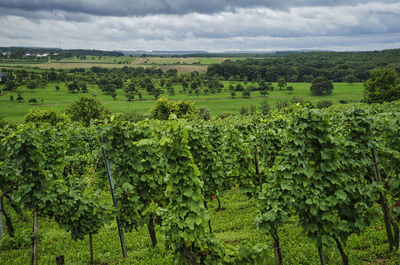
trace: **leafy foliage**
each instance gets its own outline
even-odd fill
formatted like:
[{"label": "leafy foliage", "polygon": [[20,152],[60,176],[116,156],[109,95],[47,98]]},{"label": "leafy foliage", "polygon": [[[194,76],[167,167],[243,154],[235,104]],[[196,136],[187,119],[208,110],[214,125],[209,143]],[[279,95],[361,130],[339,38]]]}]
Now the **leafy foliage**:
[{"label": "leafy foliage", "polygon": [[331,94],[333,89],[333,86],[332,81],[331,81],[325,77],[321,76],[314,79],[310,88],[312,95],[318,95]]},{"label": "leafy foliage", "polygon": [[400,78],[398,74],[394,69],[386,68],[381,68],[379,69],[375,69],[370,72],[370,77],[364,84],[364,98],[365,102],[370,103],[379,103],[388,102],[400,99]]},{"label": "leafy foliage", "polygon": [[197,119],[199,118],[200,111],[194,102],[188,101],[173,101],[163,97],[156,101],[156,103],[150,111],[151,116],[155,119],[168,120],[171,114],[175,114],[177,118],[182,118],[190,120]]},{"label": "leafy foliage", "polygon": [[66,110],[66,113],[70,116],[72,121],[76,121],[80,122],[87,127],[92,119],[103,119],[109,115],[109,112],[103,105],[95,96],[89,95],[82,95],[74,102],[69,105]]},{"label": "leafy foliage", "polygon": [[31,108],[23,120],[27,123],[31,122],[36,123],[49,123],[49,124],[54,126],[60,123],[65,124],[69,124],[71,121],[70,117],[65,114],[60,112],[56,110],[41,110],[37,108]]}]

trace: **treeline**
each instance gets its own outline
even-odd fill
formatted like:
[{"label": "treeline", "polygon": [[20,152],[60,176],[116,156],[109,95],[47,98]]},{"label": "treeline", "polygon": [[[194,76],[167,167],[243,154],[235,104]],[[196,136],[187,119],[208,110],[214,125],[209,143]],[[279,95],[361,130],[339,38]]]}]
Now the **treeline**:
[{"label": "treeline", "polygon": [[368,79],[370,70],[375,68],[390,67],[395,69],[400,73],[400,49],[394,49],[392,50],[361,52],[308,52],[282,53],[282,58],[251,59],[234,61],[228,60],[222,63],[209,66],[207,71],[207,75],[212,76],[217,75],[227,79],[237,80],[238,79],[252,81],[264,80],[268,82],[275,82],[282,77],[287,81],[292,82],[311,82],[317,77],[323,76],[332,81],[337,82],[346,82],[350,83],[364,81]]},{"label": "treeline", "polygon": [[26,53],[33,54],[39,54],[48,53],[51,58],[59,59],[72,57],[75,56],[124,56],[124,54],[120,52],[112,51],[93,50],[79,49],[65,49],[53,48],[19,47],[0,47],[0,58],[21,59],[26,58]]}]

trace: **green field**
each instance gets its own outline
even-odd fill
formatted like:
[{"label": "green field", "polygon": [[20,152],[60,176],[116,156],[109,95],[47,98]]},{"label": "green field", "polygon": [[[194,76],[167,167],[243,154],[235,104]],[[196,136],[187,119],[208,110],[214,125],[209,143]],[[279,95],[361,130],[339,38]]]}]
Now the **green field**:
[{"label": "green field", "polygon": [[231,60],[242,60],[246,58],[208,57],[154,57],[150,56],[146,57],[116,56],[94,56],[88,55],[86,56],[73,56],[68,58],[58,59],[50,59],[46,62],[40,62],[33,59],[0,59],[0,67],[7,68],[16,68],[27,67],[45,69],[59,69],[88,68],[95,66],[109,68],[121,68],[125,66],[134,67],[154,67],[159,68],[165,71],[171,68],[177,69],[180,72],[186,73],[196,71],[201,72],[205,72],[208,65],[220,63],[228,59]]},{"label": "green field", "polygon": [[[56,83],[50,83],[44,88],[36,89],[32,91],[23,86],[22,87],[24,102],[16,102],[17,92],[9,92],[0,96],[0,115],[4,116],[7,120],[22,122],[24,117],[31,107],[36,107],[42,109],[53,109],[62,111],[66,109],[67,105],[74,101],[80,95],[69,93],[64,84],[57,84],[61,87],[59,91],[55,90]],[[242,107],[249,107],[254,104],[258,109],[260,104],[265,98],[257,91],[252,91],[250,98],[243,98],[239,91],[233,100],[227,88],[230,84],[236,84],[237,82],[224,81],[224,91],[220,93],[204,95],[204,94],[197,95],[179,94],[180,85],[175,85],[175,95],[171,96],[165,93],[161,95],[169,98],[178,100],[182,99],[195,101],[198,106],[203,106],[209,108],[213,117],[223,112],[229,112],[238,113]],[[350,103],[362,100],[363,89],[362,84],[358,83],[350,85],[346,83],[335,83],[333,93],[327,96],[311,96],[309,89],[311,84],[307,83],[287,83],[293,87],[294,91],[279,90],[274,83],[275,89],[266,97],[272,108],[280,101],[285,100],[291,101],[295,97],[315,103],[321,100],[330,100],[335,104],[339,104],[340,100],[344,100]],[[117,90],[117,96],[115,101],[111,96],[105,94],[95,86],[88,86],[90,94],[95,94],[104,104],[109,109],[113,112],[120,113],[135,110],[141,113],[148,113],[155,101],[154,96],[143,94],[143,99],[139,100],[136,96],[132,102],[128,102],[125,96],[123,90]],[[38,104],[32,104],[28,102],[33,98],[37,99]],[[14,101],[10,101],[10,96],[14,97]],[[252,84],[249,82],[245,87]]]}]

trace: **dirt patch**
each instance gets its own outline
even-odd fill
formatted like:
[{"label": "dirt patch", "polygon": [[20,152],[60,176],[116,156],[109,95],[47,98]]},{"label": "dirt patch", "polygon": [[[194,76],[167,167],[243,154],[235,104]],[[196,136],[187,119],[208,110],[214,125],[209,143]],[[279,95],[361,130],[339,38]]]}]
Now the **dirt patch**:
[{"label": "dirt patch", "polygon": [[206,72],[207,70],[207,66],[197,65],[161,65],[163,66],[159,66],[159,67],[161,70],[166,71],[170,69],[175,69],[179,72],[184,73],[188,73],[196,71],[199,72]]},{"label": "dirt patch", "polygon": [[220,63],[221,63],[229,59],[227,58],[216,58],[219,64]]},{"label": "dirt patch", "polygon": [[145,64],[148,60],[148,58],[135,58],[131,64],[137,65],[140,64]]},{"label": "dirt patch", "polygon": [[44,64],[40,64],[28,65],[31,67],[37,67],[43,69],[52,69],[50,68],[59,69],[64,69],[83,68],[90,68],[94,66],[98,67],[109,68],[121,68],[127,65],[125,64],[114,64],[108,63],[110,64],[104,63],[42,63]]}]

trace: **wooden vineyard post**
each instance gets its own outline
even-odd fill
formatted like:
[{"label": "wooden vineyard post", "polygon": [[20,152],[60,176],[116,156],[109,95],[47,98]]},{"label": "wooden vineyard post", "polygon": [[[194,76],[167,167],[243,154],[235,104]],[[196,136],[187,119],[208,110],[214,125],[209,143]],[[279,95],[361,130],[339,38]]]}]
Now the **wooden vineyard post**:
[{"label": "wooden vineyard post", "polygon": [[256,174],[258,178],[258,182],[260,190],[262,189],[262,180],[261,175],[259,171],[259,157],[258,150],[257,146],[254,146],[254,161],[256,172]]},{"label": "wooden vineyard post", "polygon": [[[0,240],[3,240],[4,229],[3,224],[3,218],[1,210],[0,213]],[[0,210],[2,207],[2,205],[0,200]]]},{"label": "wooden vineyard post", "polygon": [[320,259],[320,264],[322,265],[326,265],[324,254],[322,244],[323,243],[319,243],[318,246],[318,251]]},{"label": "wooden vineyard post", "polygon": [[345,253],[341,244],[338,238],[337,237],[333,237],[336,243],[342,258],[343,264],[343,265],[347,265],[349,264],[348,261],[348,257]]},{"label": "wooden vineyard post", "polygon": [[[384,222],[388,239],[389,249],[391,251],[392,251],[394,243],[392,228],[390,220],[390,215],[389,210],[387,205],[387,201],[386,197],[384,193],[381,193],[380,196],[379,202],[381,206],[384,216]],[[382,180],[379,165],[377,153],[375,149],[376,148],[371,148],[372,154],[372,160],[374,167],[375,178],[378,183],[382,183]]]},{"label": "wooden vineyard post", "polygon": [[154,217],[152,213],[150,213],[149,220],[148,229],[152,244],[153,249],[157,244],[157,240],[154,228]]},{"label": "wooden vineyard post", "polygon": [[90,255],[90,265],[93,265],[93,246],[92,233],[89,233],[89,239]]},{"label": "wooden vineyard post", "polygon": [[275,265],[281,265],[282,263],[282,254],[279,241],[279,237],[278,234],[277,229],[274,229],[272,234],[273,242],[273,246],[275,262]]},{"label": "wooden vineyard post", "polygon": [[32,255],[31,264],[34,265],[38,265],[38,220],[37,213],[35,210],[32,215],[33,215],[33,228],[32,247]]},{"label": "wooden vineyard post", "polygon": [[[101,148],[103,157],[110,186],[110,190],[113,202],[114,208],[115,206],[118,210],[119,209],[118,204],[115,198],[114,194],[114,190],[115,188],[109,163],[109,162],[106,156],[106,152],[105,152],[104,148]],[[119,234],[123,257],[127,257],[127,252],[126,247],[123,230],[121,229],[120,224],[119,213],[116,217],[116,220]],[[100,138],[100,142],[104,142],[102,138]]]},{"label": "wooden vineyard post", "polygon": [[59,255],[61,256],[57,256],[56,259],[56,265],[64,265],[65,264],[64,259],[64,255]]}]

